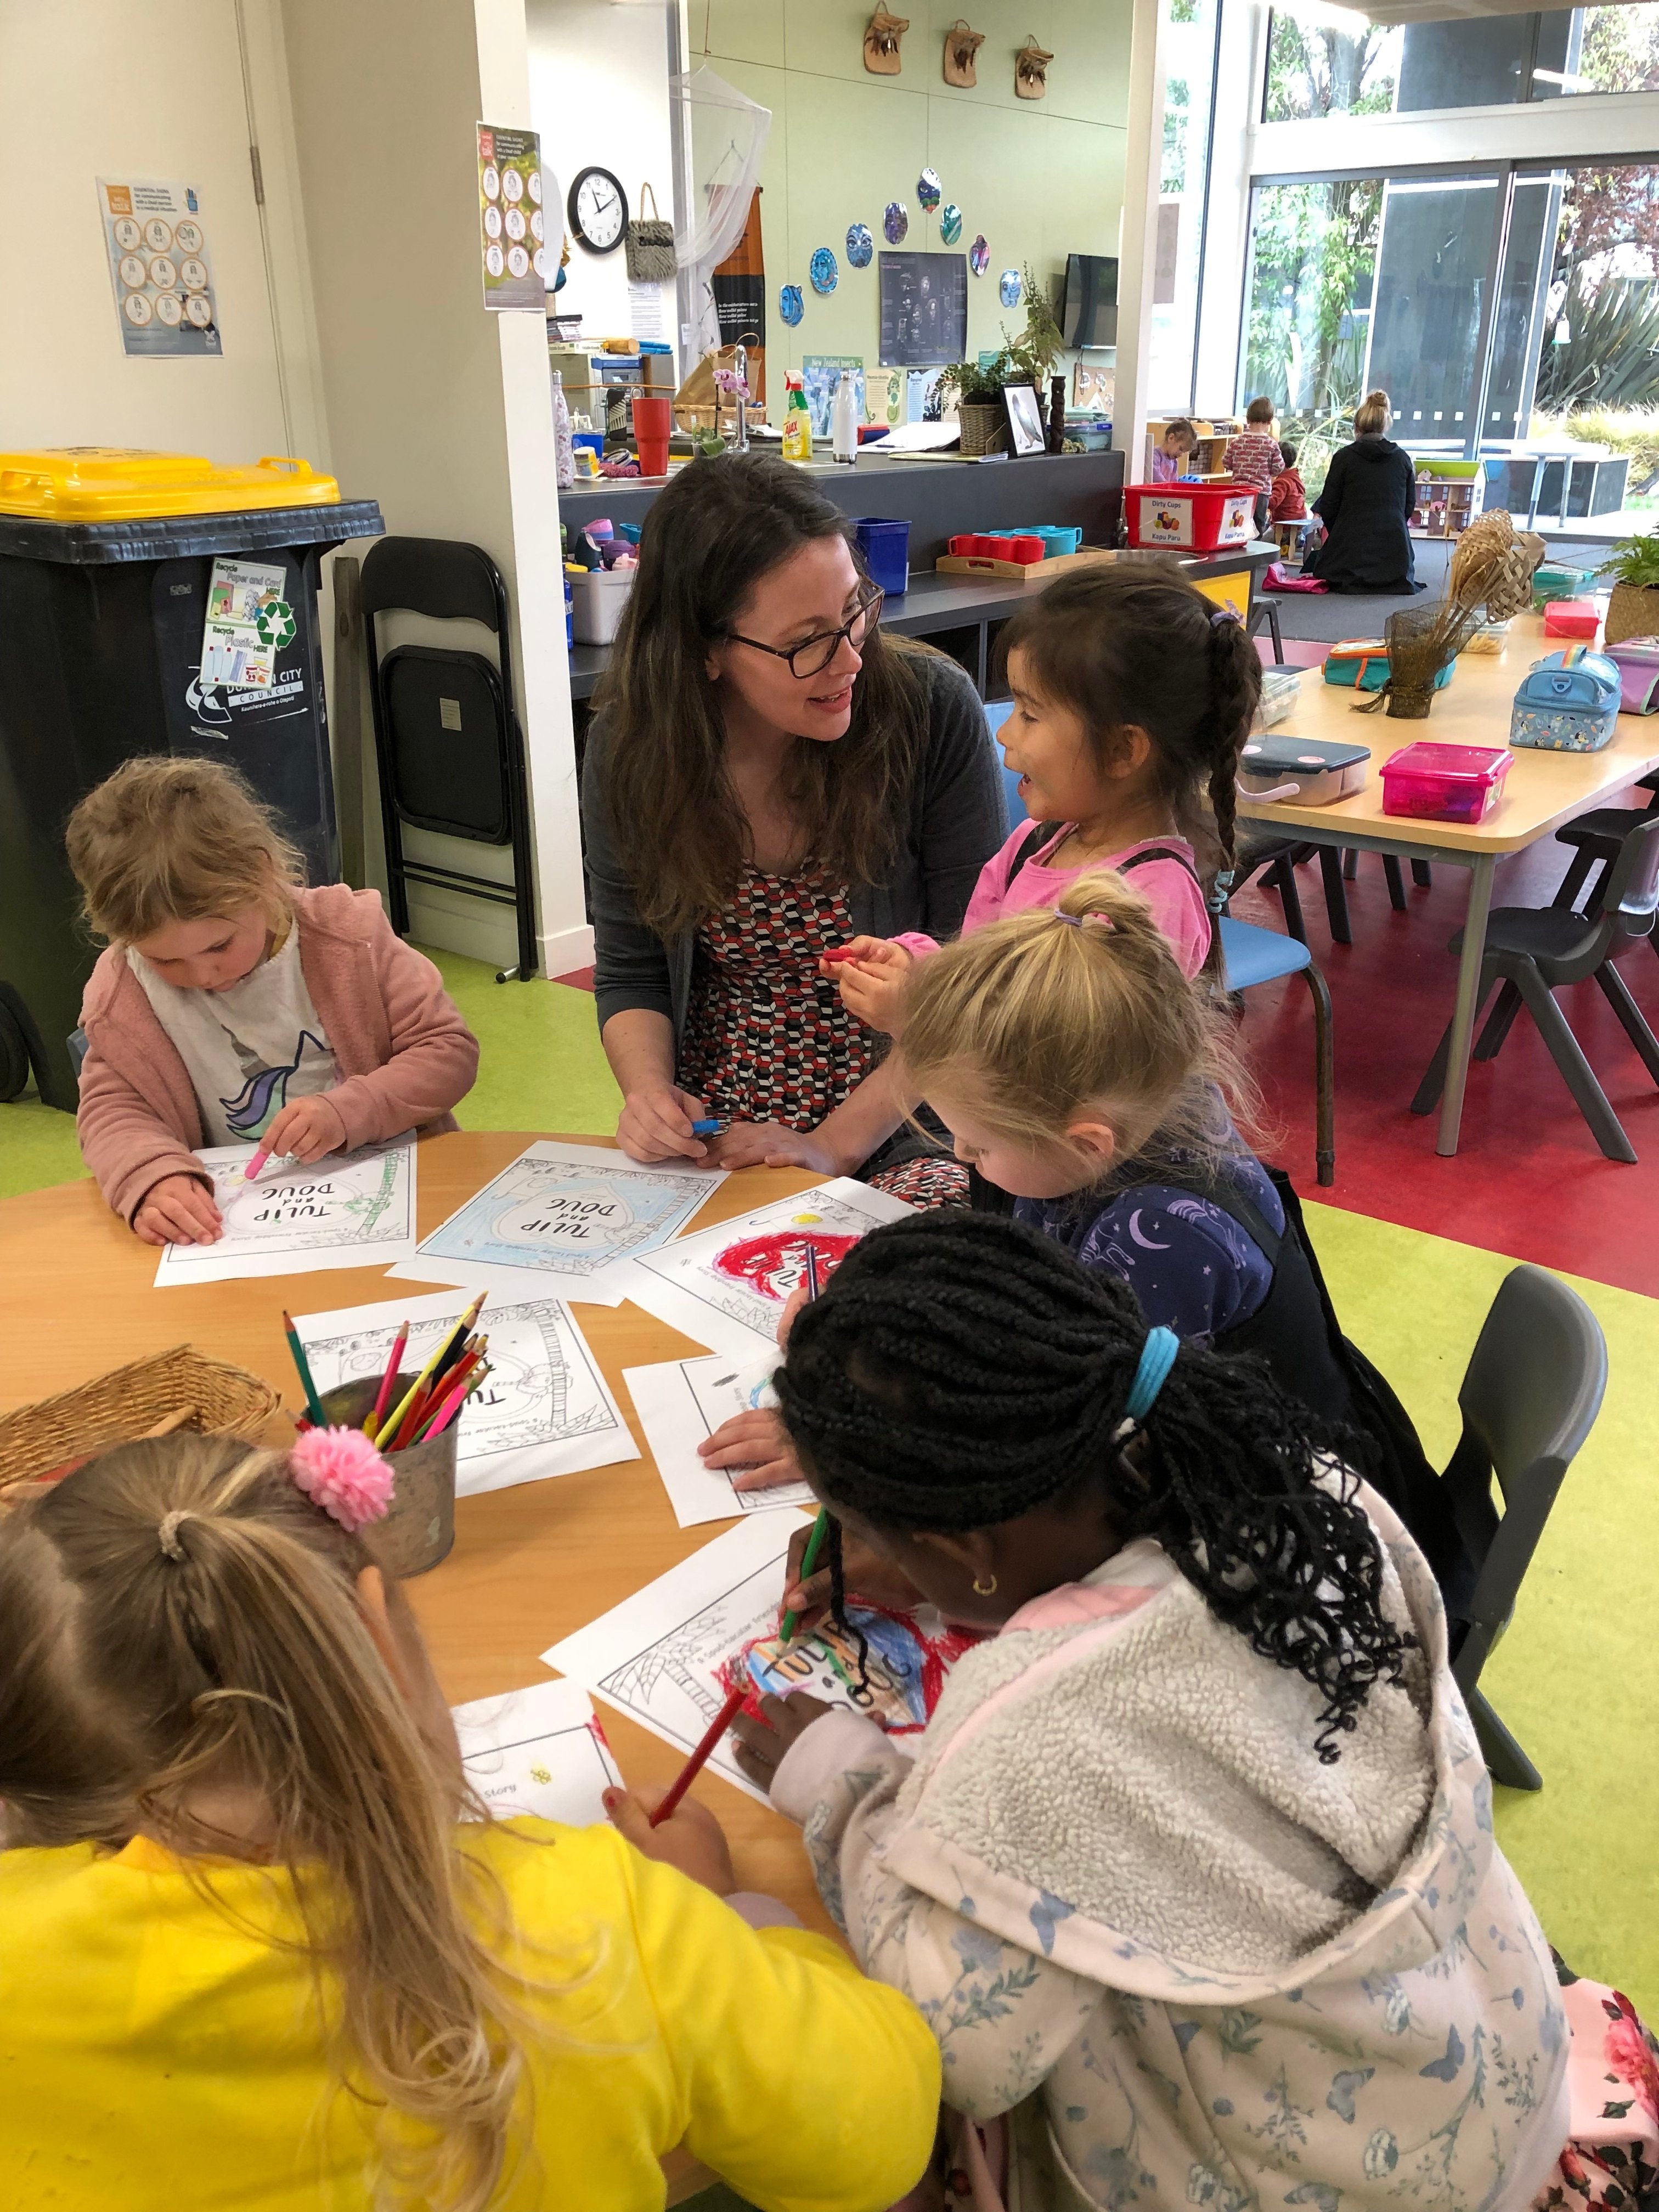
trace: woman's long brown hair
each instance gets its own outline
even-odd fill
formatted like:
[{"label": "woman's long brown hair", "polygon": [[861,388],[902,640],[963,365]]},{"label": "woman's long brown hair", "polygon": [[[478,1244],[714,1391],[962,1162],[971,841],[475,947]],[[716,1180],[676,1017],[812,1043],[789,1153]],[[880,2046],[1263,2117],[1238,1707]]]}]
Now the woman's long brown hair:
[{"label": "woman's long brown hair", "polygon": [[197,1886],[214,1899],[212,1875],[191,1862],[215,1844],[191,1821],[189,1798],[203,1784],[243,1784],[268,1811],[259,1862],[289,1875],[305,1926],[304,1954],[337,1985],[320,2018],[338,2020],[337,2077],[395,2124],[380,2130],[383,2179],[394,2197],[444,2212],[483,2212],[500,2181],[525,2069],[507,1982],[478,1931],[504,1919],[504,1901],[456,1838],[462,1778],[422,1737],[357,1601],[356,1578],[373,1554],[298,1491],[282,1455],[225,1439],[181,1436],[115,1447],[0,1523],[0,1791],[9,1844],[123,1846],[137,1830],[173,1841]]},{"label": "woman's long brown hair", "polygon": [[[637,576],[595,702],[606,732],[605,793],[617,849],[645,922],[665,939],[685,933],[731,899],[750,854],[746,821],[726,769],[724,720],[706,661],[762,577],[810,543],[841,536],[857,551],[849,520],[788,462],[750,453],[702,459],[682,470],[651,507],[641,534]],[[790,758],[788,796],[799,833],[797,851],[841,882],[878,883],[890,859],[923,739],[927,690],[914,648],[897,647],[878,628],[865,641],[848,732],[833,744],[799,740]]]}]

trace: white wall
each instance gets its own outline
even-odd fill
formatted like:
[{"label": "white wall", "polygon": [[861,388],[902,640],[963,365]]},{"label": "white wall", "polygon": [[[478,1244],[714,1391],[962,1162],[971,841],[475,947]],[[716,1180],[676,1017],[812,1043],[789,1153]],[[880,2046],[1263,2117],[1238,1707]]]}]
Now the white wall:
[{"label": "white wall", "polygon": [[[324,391],[336,471],[352,492],[379,499],[391,532],[473,541],[489,552],[507,579],[531,784],[542,950],[547,973],[568,972],[592,959],[582,896],[544,327],[538,313],[489,314],[481,302],[475,122],[532,125],[521,0],[283,0],[282,9]],[[511,911],[436,889],[410,890],[416,936],[503,965],[514,958]],[[445,865],[510,878],[510,850],[411,835],[408,849]],[[443,641],[469,647],[476,640],[449,627]]]},{"label": "white wall", "polygon": [[[293,359],[280,362],[276,319],[289,319],[272,298],[253,187],[237,9],[227,0],[144,0],[141,11],[120,0],[0,1],[0,449],[100,443],[202,454],[225,463],[292,450],[320,465],[327,460],[307,366],[303,313],[294,315]],[[191,182],[200,194],[225,349],[219,358],[142,359],[124,355],[94,179],[125,174]],[[269,49],[258,43],[264,0],[250,5],[250,62],[257,92],[269,107],[280,107],[280,88],[269,81]]]},{"label": "white wall", "polygon": [[[568,226],[563,200],[576,173],[589,164],[605,167],[623,182],[631,216],[640,215],[641,181],[650,181],[661,218],[675,221],[668,97],[667,8],[664,4],[616,5],[610,0],[526,0],[532,118],[542,137],[544,159],[558,177],[561,196],[557,217]],[[623,247],[596,256],[573,237],[566,286],[556,296],[559,310],[582,315],[585,340],[634,334]],[[663,293],[663,339],[677,339],[672,284]]]}]

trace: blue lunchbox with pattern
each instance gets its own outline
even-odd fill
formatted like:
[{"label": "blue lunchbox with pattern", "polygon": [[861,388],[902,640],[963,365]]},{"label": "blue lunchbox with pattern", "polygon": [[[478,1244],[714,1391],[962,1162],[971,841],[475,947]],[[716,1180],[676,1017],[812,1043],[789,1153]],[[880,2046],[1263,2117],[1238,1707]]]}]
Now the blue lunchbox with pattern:
[{"label": "blue lunchbox with pattern", "polygon": [[1583,752],[1602,749],[1614,736],[1622,690],[1621,670],[1606,655],[1577,644],[1535,662],[1516,692],[1509,741],[1512,746]]}]

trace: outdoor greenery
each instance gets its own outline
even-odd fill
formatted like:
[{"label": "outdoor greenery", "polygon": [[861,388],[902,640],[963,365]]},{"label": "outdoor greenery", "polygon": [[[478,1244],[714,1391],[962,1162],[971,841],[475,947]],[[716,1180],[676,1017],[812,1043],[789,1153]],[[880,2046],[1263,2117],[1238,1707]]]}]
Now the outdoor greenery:
[{"label": "outdoor greenery", "polygon": [[1282,415],[1321,418],[1351,412],[1363,396],[1366,326],[1355,307],[1369,298],[1380,232],[1382,184],[1376,178],[1267,186],[1258,191],[1254,210],[1252,276],[1245,368],[1246,395],[1273,397]]},{"label": "outdoor greenery", "polygon": [[1607,446],[1613,453],[1627,456],[1631,464],[1627,488],[1627,500],[1650,494],[1659,485],[1659,404],[1619,409],[1598,408],[1579,409],[1565,415],[1534,414],[1530,425],[1530,435],[1540,441],[1555,441],[1565,435],[1571,440]]},{"label": "outdoor greenery", "polygon": [[1639,588],[1659,588],[1659,532],[1623,539],[1614,548],[1612,558],[1604,564],[1600,573],[1617,582]]},{"label": "outdoor greenery", "polygon": [[1614,410],[1659,401],[1659,284],[1650,278],[1608,277],[1598,285],[1583,268],[1577,272],[1551,323],[1547,317],[1536,389],[1536,405],[1549,413],[1564,413],[1592,403]]},{"label": "outdoor greenery", "polygon": [[1372,25],[1351,32],[1299,20],[1279,9],[1273,11],[1265,118],[1270,121],[1309,119],[1336,112],[1362,115],[1392,112],[1396,79],[1379,66],[1397,50],[1399,33],[1390,26]]}]

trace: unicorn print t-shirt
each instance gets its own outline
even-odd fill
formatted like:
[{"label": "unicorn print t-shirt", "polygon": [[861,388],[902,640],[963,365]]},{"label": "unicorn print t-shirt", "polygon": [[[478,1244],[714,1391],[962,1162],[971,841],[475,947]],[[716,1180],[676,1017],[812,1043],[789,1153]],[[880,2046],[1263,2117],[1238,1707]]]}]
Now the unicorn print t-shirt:
[{"label": "unicorn print t-shirt", "polygon": [[191,1078],[208,1145],[256,1141],[288,1102],[333,1088],[339,1079],[336,1061],[308,991],[300,961],[298,931],[291,928],[282,945],[239,983],[218,992],[179,988],[167,981],[130,945],[125,952],[129,964]]}]

